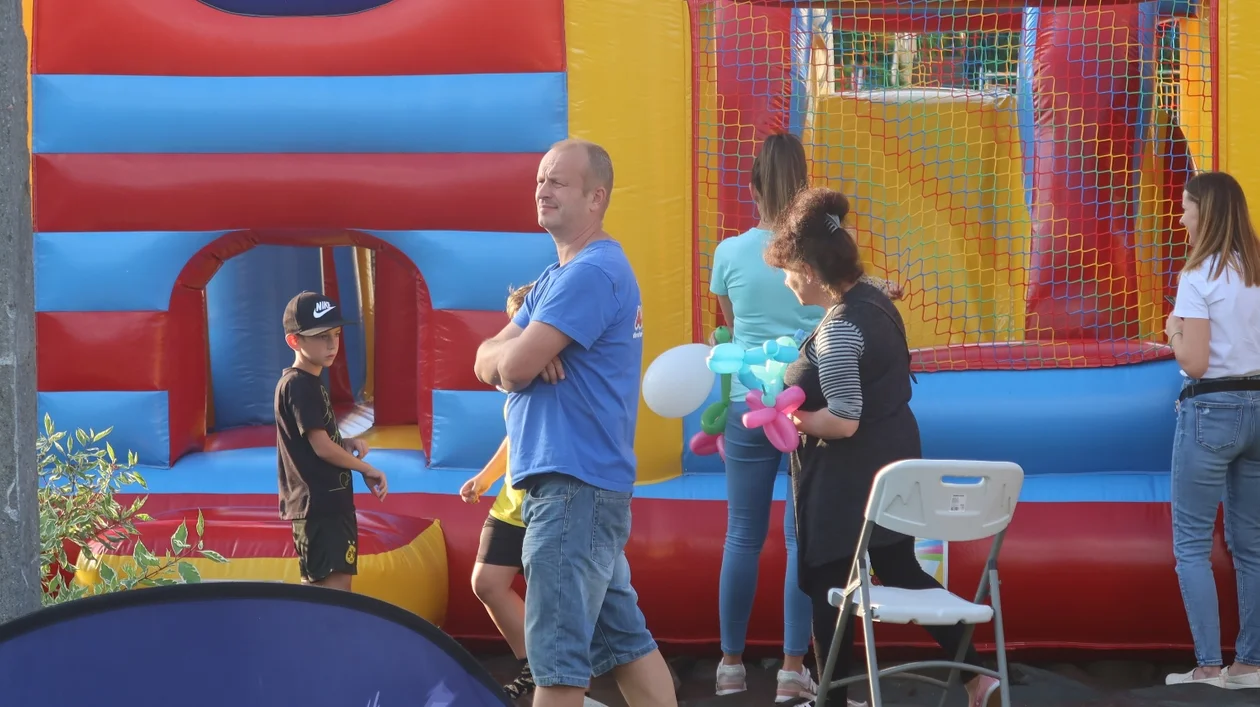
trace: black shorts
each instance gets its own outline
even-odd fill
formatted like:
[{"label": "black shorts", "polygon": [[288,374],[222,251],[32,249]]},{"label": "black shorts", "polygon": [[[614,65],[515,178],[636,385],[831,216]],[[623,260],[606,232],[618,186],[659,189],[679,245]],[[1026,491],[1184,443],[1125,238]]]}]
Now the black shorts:
[{"label": "black shorts", "polygon": [[358,542],[357,519],[355,513],[351,512],[325,516],[313,516],[305,519],[292,521],[294,546],[298,556],[300,573],[303,580],[309,582],[320,582],[335,572],[357,576]]},{"label": "black shorts", "polygon": [[489,565],[523,568],[522,556],[525,528],[502,521],[492,516],[488,516],[482,529],[477,557],[477,562]]}]

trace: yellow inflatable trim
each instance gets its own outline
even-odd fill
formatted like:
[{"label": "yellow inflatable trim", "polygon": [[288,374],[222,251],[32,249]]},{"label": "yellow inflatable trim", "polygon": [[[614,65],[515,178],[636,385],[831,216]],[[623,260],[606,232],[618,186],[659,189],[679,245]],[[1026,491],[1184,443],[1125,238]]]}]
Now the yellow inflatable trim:
[{"label": "yellow inflatable trim", "polygon": [[[444,535],[439,522],[435,521],[406,545],[388,552],[359,555],[359,573],[354,579],[352,591],[385,601],[412,612],[440,627],[445,621],[448,599],[448,570]],[[294,584],[300,584],[297,560],[291,557],[269,557],[229,558],[228,563],[217,563],[201,557],[186,560],[196,567],[203,581],[227,580],[276,581]],[[135,563],[130,556],[98,555],[99,563],[106,564],[117,572],[125,572],[125,567]],[[99,581],[99,571],[95,567],[76,570],[76,581],[89,586]]]}]

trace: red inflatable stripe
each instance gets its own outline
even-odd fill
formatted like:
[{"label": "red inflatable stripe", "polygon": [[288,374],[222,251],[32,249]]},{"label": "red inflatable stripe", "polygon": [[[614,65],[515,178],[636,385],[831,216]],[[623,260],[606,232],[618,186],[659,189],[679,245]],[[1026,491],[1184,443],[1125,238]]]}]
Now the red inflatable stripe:
[{"label": "red inflatable stripe", "polygon": [[207,406],[209,395],[210,363],[205,293],[203,281],[194,287],[187,286],[187,282],[177,284],[173,290],[168,311],[169,335],[164,343],[164,365],[167,371],[171,453],[170,458],[173,462],[185,454],[202,450],[207,430]]},{"label": "red inflatable stripe", "polygon": [[196,231],[233,229],[248,226],[255,229],[326,228],[331,225],[380,230],[471,230],[529,232],[538,230],[533,190],[540,154],[41,154],[34,157],[34,217],[38,232],[99,231]]},{"label": "red inflatable stripe", "polygon": [[768,135],[787,131],[792,84],[788,68],[792,63],[790,42],[792,14],[791,9],[756,7],[732,0],[721,0],[715,7],[719,53],[727,57],[717,66],[716,87],[719,102],[729,114],[740,116],[738,122],[725,123],[718,128],[718,150],[721,156],[720,177],[710,187],[716,190],[718,211],[723,229],[720,237],[732,236],[757,224],[756,208],[748,197],[747,181],[758,146]]},{"label": "red inflatable stripe", "polygon": [[1036,150],[1034,155],[1032,249],[1029,267],[1025,328],[1028,339],[1130,339],[1139,336],[1136,257],[1125,236],[1134,232],[1137,217],[1128,204],[1132,194],[1129,173],[1142,151],[1135,119],[1141,102],[1142,61],[1137,51],[1141,13],[1136,5],[1122,7],[1054,10],[1042,13],[1035,48],[1034,73]]},{"label": "red inflatable stripe", "polygon": [[[1000,555],[1008,646],[1109,650],[1158,649],[1193,650],[1192,638],[1184,621],[1150,621],[1151,615],[1174,616],[1183,611],[1174,568],[1169,505],[1165,502],[1036,502],[1019,504]],[[717,626],[710,613],[693,611],[692,606],[715,606],[722,545],[727,510],[724,502],[635,498],[635,523],[652,531],[632,533],[625,553],[635,567],[641,607],[651,625],[663,627],[655,638],[667,645],[717,644]],[[472,569],[484,514],[471,513],[456,494],[391,493],[383,507],[384,513],[441,518],[451,577],[467,577]],[[501,639],[468,583],[452,584],[444,631],[459,639]],[[276,501],[273,494],[151,494],[144,508],[150,513],[226,506],[258,505],[273,515]],[[758,594],[749,625],[748,644],[782,650],[782,587],[772,584]],[[949,588],[964,596],[974,593],[989,550],[988,540],[948,544]],[[1211,562],[1221,587],[1222,636],[1233,637],[1238,626],[1235,578],[1218,519]],[[763,576],[782,576],[785,560],[782,526],[783,502],[774,502],[760,569]],[[914,646],[938,650],[927,634],[915,626],[889,626],[878,631],[881,646]],[[992,651],[992,626],[977,627],[977,650]],[[1142,588],[1142,601],[1133,601],[1134,587]],[[1112,552],[1082,551],[1103,546],[1114,548]],[[1079,590],[1088,581],[1089,591]]]},{"label": "red inflatable stripe", "polygon": [[41,0],[34,6],[34,72],[38,74],[96,74],[191,76],[363,76],[538,72],[564,71],[563,0],[460,0],[453,2],[398,0],[362,13],[334,18],[284,17],[260,18],[224,13],[195,0]]},{"label": "red inflatable stripe", "polygon": [[418,317],[417,292],[420,277],[414,267],[408,267],[394,258],[378,257],[376,261],[375,288],[376,315],[374,357],[374,399],[375,421],[378,426],[413,424],[418,422],[417,398],[418,382]]},{"label": "red inflatable stripe", "polygon": [[504,312],[463,310],[433,310],[431,319],[432,327],[431,334],[433,345],[430,349],[433,360],[434,390],[492,390],[476,378],[473,370],[477,349],[481,342],[497,334],[508,321]]},{"label": "red inflatable stripe", "polygon": [[[203,507],[201,511],[205,521],[203,538],[207,548],[212,548],[229,559],[264,558],[296,558],[293,542],[291,521],[280,520],[275,508],[239,506],[235,507]],[[357,515],[359,534],[358,552],[362,555],[378,554],[404,548],[431,525],[432,521],[423,518],[359,511]],[[195,530],[198,511],[194,508],[153,513],[153,520],[135,523],[141,535],[125,539],[112,554],[129,554],[134,550],[136,539],[143,540],[147,548],[160,556],[166,552],[171,552],[170,539],[181,523],[185,523],[191,536]]]},{"label": "red inflatable stripe", "polygon": [[[166,389],[166,371],[163,365],[163,346],[169,335],[167,330],[168,312],[143,311],[139,312],[41,312],[36,315],[37,337],[37,389],[42,392],[73,391],[154,391]],[[91,352],[90,364],[84,365],[83,352]]]}]

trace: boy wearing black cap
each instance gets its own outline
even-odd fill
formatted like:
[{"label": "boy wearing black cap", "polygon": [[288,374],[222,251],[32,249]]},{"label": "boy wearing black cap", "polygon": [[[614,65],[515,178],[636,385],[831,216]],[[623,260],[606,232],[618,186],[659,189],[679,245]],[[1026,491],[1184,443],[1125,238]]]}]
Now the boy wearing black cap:
[{"label": "boy wearing black cap", "polygon": [[333,364],[339,349],[341,327],[352,322],[345,318],[337,304],[325,296],[310,291],[300,293],[287,304],[283,320],[286,343],[296,352],[293,366],[285,369],[276,387],[274,402],[277,437],[280,518],[292,521],[294,542],[303,583],[350,591],[352,578],[357,572],[358,533],[351,471],[359,471],[374,494],[383,501],[388,490],[385,474],[363,461],[369,450],[363,439],[342,439],[327,390],[320,377],[324,368]]}]

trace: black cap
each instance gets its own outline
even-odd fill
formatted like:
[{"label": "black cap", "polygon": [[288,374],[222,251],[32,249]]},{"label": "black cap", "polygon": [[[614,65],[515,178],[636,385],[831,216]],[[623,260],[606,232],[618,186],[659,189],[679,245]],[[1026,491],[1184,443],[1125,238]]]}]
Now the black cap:
[{"label": "black cap", "polygon": [[305,336],[311,336],[355,322],[345,317],[340,307],[331,299],[315,292],[305,291],[292,298],[286,307],[283,319],[285,334],[297,334]]}]

